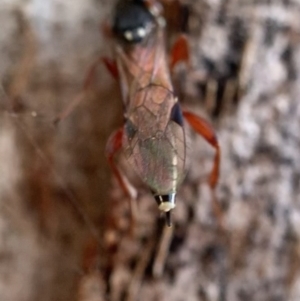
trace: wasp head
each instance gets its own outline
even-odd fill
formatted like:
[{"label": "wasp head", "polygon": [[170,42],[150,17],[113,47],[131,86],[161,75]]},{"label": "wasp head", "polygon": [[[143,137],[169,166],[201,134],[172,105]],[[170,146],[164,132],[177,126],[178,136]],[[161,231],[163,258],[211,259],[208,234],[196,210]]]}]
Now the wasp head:
[{"label": "wasp head", "polygon": [[145,1],[131,0],[120,0],[116,7],[114,20],[113,27],[113,31],[120,40],[126,43],[133,44],[139,43],[143,41],[151,32],[155,25],[155,18],[146,5]]}]

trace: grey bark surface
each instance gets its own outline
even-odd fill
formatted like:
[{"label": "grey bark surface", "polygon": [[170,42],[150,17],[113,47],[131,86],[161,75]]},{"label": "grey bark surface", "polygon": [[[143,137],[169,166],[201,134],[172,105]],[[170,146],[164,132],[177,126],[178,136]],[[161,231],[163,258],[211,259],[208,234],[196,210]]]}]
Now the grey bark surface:
[{"label": "grey bark surface", "polygon": [[[178,193],[177,204],[174,214],[174,231],[166,262],[157,268],[156,272],[163,268],[162,276],[153,277],[152,269],[161,236],[156,205],[151,196],[141,188],[138,203],[138,215],[134,234],[129,232],[128,203],[125,196],[112,176],[105,159],[105,144],[111,132],[122,124],[122,105],[117,85],[103,66],[99,66],[95,80],[84,101],[64,120],[56,127],[52,121],[79,93],[88,67],[101,55],[111,55],[110,41],[98,30],[105,20],[109,20],[115,1],[88,0],[10,1],[0,0],[0,77],[1,81],[0,156],[0,301],[65,300],[170,300],[233,301],[246,300],[295,301],[300,299],[300,255],[299,251],[300,221],[299,192],[300,166],[299,102],[300,90],[300,1],[187,1],[191,7],[190,26],[191,67],[181,79],[184,107],[205,116],[215,126],[222,152],[221,173],[216,195],[223,209],[221,230],[212,207],[210,190],[207,182],[214,151],[187,127],[186,131],[190,137],[189,172]],[[211,113],[215,107],[209,95],[215,96],[215,88],[229,82],[239,86],[239,100],[234,104],[229,89],[216,118]],[[16,113],[10,112],[10,106],[15,103],[22,105]]]}]

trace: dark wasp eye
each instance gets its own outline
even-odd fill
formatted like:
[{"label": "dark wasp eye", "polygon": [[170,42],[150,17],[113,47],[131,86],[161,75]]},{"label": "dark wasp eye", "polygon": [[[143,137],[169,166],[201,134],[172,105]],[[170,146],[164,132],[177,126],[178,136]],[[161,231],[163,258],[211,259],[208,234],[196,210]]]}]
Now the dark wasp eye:
[{"label": "dark wasp eye", "polygon": [[116,35],[125,42],[130,43],[137,43],[142,41],[149,32],[149,29],[155,21],[153,16],[148,9],[144,1],[140,1],[136,0],[132,1],[121,0],[117,6],[116,9],[113,27],[113,30]]},{"label": "dark wasp eye", "polygon": [[181,108],[178,102],[173,106],[170,117],[171,122],[172,121],[173,121],[181,126],[183,126],[183,117]]}]

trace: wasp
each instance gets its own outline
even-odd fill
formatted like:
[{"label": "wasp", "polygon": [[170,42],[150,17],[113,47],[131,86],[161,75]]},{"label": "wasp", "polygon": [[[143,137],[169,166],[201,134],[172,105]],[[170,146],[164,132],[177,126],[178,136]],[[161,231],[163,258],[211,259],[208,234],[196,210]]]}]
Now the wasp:
[{"label": "wasp", "polygon": [[185,176],[186,162],[186,140],[184,126],[184,120],[215,149],[214,163],[209,180],[210,187],[214,189],[218,181],[220,160],[220,149],[217,138],[213,129],[204,119],[188,111],[182,110],[171,79],[171,71],[177,63],[188,61],[188,47],[186,37],[180,34],[172,49],[170,61],[167,56],[165,29],[166,24],[161,3],[157,1],[135,0],[118,0],[116,7],[111,32],[114,38],[114,61],[104,58],[104,62],[114,77],[118,79],[124,107],[124,124],[110,136],[107,143],[106,154],[111,168],[125,192],[130,196],[130,190],[125,177],[117,166],[114,159],[116,153],[122,150],[128,162],[136,173],[149,188],[152,193],[160,211],[165,212],[167,225],[171,226],[171,211],[176,207],[176,195],[179,186]]}]

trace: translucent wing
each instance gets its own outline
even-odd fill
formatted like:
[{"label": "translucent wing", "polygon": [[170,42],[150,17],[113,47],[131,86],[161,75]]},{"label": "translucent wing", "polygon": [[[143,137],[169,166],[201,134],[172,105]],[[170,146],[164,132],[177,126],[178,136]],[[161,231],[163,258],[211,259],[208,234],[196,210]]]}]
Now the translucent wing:
[{"label": "translucent wing", "polygon": [[[145,183],[147,183],[154,192],[160,194],[165,194],[172,191],[175,192],[177,187],[184,177],[185,159],[185,137],[183,128],[173,121],[169,121],[164,131],[153,131],[154,135],[150,135],[146,138],[143,132],[135,130],[133,136],[126,136],[124,141],[125,147],[125,154],[130,164]],[[145,113],[144,117],[152,121],[156,117],[148,115],[147,118]]]},{"label": "translucent wing", "polygon": [[152,84],[160,85],[172,90],[172,87],[165,52],[163,28],[156,27],[150,35],[140,44],[133,46],[129,46],[118,44],[116,50],[117,64],[120,76],[120,84],[125,107],[129,107],[136,104],[131,102],[135,95],[141,88],[146,87]]}]

